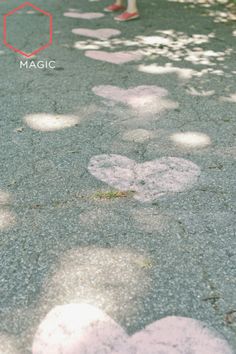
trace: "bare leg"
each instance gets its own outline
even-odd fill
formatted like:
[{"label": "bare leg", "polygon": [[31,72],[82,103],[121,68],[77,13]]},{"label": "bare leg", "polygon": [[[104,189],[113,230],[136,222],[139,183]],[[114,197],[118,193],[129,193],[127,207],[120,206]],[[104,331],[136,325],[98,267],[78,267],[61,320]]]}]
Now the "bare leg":
[{"label": "bare leg", "polygon": [[138,12],[136,0],[128,0],[128,4],[127,11],[129,13],[134,13]]}]

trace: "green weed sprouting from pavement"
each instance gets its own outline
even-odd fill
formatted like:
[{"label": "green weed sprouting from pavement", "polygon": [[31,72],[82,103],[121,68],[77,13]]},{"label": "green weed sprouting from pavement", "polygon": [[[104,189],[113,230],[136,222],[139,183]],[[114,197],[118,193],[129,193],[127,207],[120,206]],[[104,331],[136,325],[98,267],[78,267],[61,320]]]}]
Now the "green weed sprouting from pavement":
[{"label": "green weed sprouting from pavement", "polygon": [[108,191],[97,191],[93,196],[94,199],[109,199],[107,200],[119,198],[132,197],[134,193],[134,191],[119,191],[112,190]]}]

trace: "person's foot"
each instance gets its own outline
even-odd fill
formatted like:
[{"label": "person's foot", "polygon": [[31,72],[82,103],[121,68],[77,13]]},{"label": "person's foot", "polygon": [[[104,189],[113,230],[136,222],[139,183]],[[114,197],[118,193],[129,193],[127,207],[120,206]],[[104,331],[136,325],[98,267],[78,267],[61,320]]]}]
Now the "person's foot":
[{"label": "person's foot", "polygon": [[115,17],[115,20],[120,21],[122,22],[127,21],[133,20],[139,18],[139,14],[140,13],[136,12],[133,13],[125,12],[120,15]]},{"label": "person's foot", "polygon": [[104,9],[105,12],[114,12],[119,11],[124,9],[124,6],[122,5],[113,4],[109,6]]}]

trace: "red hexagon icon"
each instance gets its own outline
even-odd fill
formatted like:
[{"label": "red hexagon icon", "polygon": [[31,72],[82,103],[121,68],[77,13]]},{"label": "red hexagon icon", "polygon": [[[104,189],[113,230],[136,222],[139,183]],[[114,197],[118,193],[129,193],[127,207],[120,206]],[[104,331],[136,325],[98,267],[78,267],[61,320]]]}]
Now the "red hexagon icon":
[{"label": "red hexagon icon", "polygon": [[[41,9],[29,2],[26,2],[15,8],[3,16],[3,43],[9,48],[13,51],[18,53],[28,58],[29,58],[35,55],[41,51],[49,47],[53,42],[53,18],[52,14]],[[43,15],[48,17],[49,23],[49,40],[44,44],[29,53],[28,53],[14,45],[9,42],[11,41],[8,37],[7,23],[7,19],[11,16],[15,14],[20,10],[24,9],[26,7],[31,7],[35,12],[39,12],[40,15]]]}]

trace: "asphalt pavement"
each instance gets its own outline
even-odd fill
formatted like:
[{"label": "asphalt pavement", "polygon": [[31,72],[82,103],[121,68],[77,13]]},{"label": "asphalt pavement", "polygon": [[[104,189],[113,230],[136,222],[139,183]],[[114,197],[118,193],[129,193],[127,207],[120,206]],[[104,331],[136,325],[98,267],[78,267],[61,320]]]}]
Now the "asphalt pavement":
[{"label": "asphalt pavement", "polygon": [[[114,14],[105,14],[103,10],[108,1],[69,0],[48,2],[35,0],[33,4],[53,15],[53,44],[28,59],[1,43],[0,98],[1,105],[0,128],[1,133],[0,210],[0,354],[29,354],[38,327],[47,314],[58,305],[87,303],[101,310],[118,324],[130,335],[167,316],[187,317],[202,322],[226,341],[236,354],[236,241],[235,237],[236,113],[236,42],[235,8],[211,2],[152,0],[147,4],[144,0],[139,3],[141,19],[126,23],[118,23],[113,20]],[[30,7],[20,9],[7,19],[8,42],[28,54],[48,42],[49,17]],[[0,4],[1,13],[5,14],[20,5],[19,1],[11,0]],[[21,67],[21,60],[29,66]],[[46,67],[51,61],[53,68]]]}]

